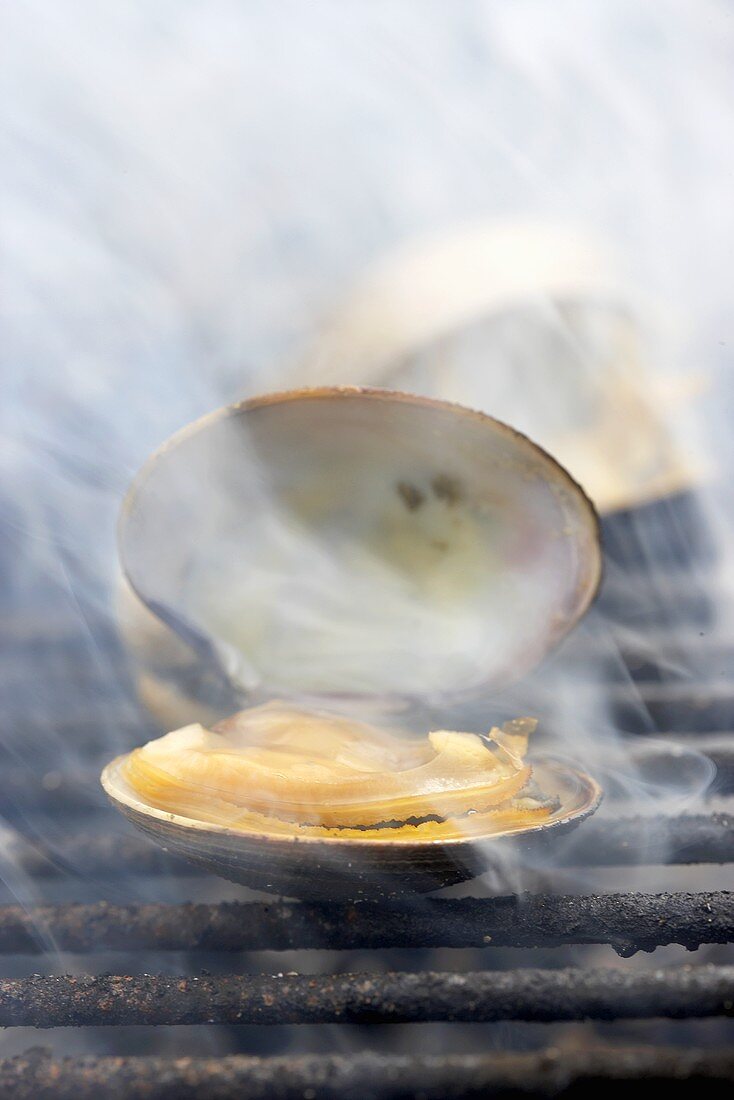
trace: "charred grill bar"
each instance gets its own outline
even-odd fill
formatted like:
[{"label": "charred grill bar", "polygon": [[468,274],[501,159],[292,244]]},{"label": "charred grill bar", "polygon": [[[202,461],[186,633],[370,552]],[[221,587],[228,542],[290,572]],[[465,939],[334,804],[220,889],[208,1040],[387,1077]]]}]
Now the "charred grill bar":
[{"label": "charred grill bar", "polygon": [[538,1022],[659,1018],[679,1019],[734,1015],[734,967],[697,966],[630,974],[613,969],[520,970],[507,972],[354,974],[203,977],[132,976],[35,976],[18,979],[0,979],[0,1027],[29,1026],[38,1028],[99,1025],[288,1024],[327,1023],[411,1023],[435,1021],[482,1023],[509,1020]]},{"label": "charred grill bar", "polygon": [[364,1054],[262,1058],[242,1056],[214,1058],[111,1057],[53,1060],[41,1050],[32,1050],[22,1057],[0,1061],[0,1091],[19,1100],[97,1100],[102,1095],[113,1100],[136,1096],[152,1100],[200,1100],[204,1096],[224,1100],[370,1100],[374,1097],[409,1098],[418,1095],[424,1100],[476,1100],[490,1096],[560,1095],[586,1100],[590,1087],[619,1082],[627,1094],[648,1096],[655,1084],[664,1085],[668,1097],[689,1097],[691,1088],[704,1088],[707,1098],[729,1097],[734,1069],[734,1053],[725,1049],[594,1049],[562,1052],[552,1047],[539,1053],[441,1056],[405,1056]]},{"label": "charred grill bar", "polygon": [[702,944],[734,941],[734,893],[720,891],[689,894],[616,894],[596,896],[567,896],[531,895],[486,899],[423,899],[404,907],[387,903],[331,904],[240,903],[118,906],[107,904],[0,908],[0,954],[34,954],[45,949],[44,942],[52,941],[60,950],[78,953],[139,950],[232,952],[257,950],[422,948],[431,947],[551,947],[566,944],[610,944],[623,954],[675,943],[694,951]]}]

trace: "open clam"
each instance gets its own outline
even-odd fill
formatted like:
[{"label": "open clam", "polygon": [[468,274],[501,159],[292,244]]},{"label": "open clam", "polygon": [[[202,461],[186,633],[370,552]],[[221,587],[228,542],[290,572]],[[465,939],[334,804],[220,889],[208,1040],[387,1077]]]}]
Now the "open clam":
[{"label": "open clam", "polygon": [[[302,391],[257,398],[208,416],[175,436],[146,464],[129,493],[120,524],[120,550],[133,604],[146,629],[127,633],[139,658],[141,682],[155,708],[165,699],[171,725],[214,724],[231,712],[272,698],[342,713],[389,712],[425,704],[442,706],[462,695],[488,692],[517,678],[540,661],[584,613],[599,586],[601,562],[596,515],[583,491],[555,461],[528,439],[490,417],[448,403],[391,392],[352,388]],[[542,789],[555,807],[540,820],[492,822],[485,829],[377,831],[367,818],[347,835],[340,827],[310,833],[308,819],[291,820],[285,831],[271,820],[229,821],[194,806],[157,799],[131,777],[128,757],[110,763],[102,778],[108,794],[125,814],[154,838],[232,879],[289,894],[356,892],[382,884],[426,891],[470,876],[486,864],[486,840],[512,835],[528,842],[557,834],[596,808],[600,791],[584,773],[549,760],[535,764]],[[386,782],[398,766],[382,768]]]}]

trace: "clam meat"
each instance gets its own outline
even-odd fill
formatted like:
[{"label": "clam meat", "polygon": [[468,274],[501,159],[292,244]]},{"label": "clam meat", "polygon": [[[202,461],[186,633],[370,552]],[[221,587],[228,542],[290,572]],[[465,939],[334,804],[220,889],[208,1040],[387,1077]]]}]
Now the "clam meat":
[{"label": "clam meat", "polygon": [[277,701],[242,711],[208,729],[198,723],[176,730],[129,753],[121,767],[121,776],[145,804],[181,817],[230,829],[286,836],[349,838],[355,840],[450,840],[522,829],[544,821],[559,808],[559,799],[542,792],[526,759],[528,740],[537,723],[531,718],[519,718],[485,735],[438,729],[419,740],[326,711],[310,711]]}]

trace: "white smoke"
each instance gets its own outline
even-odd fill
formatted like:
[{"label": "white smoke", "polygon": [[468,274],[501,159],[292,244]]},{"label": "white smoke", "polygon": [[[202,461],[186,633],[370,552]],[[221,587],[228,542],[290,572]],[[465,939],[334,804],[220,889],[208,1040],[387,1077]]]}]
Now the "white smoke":
[{"label": "white smoke", "polygon": [[[519,0],[515,3],[427,0],[321,0],[244,5],[233,0],[130,0],[97,6],[81,0],[17,0],[2,12],[0,111],[4,358],[0,415],[0,522],[3,614],[45,622],[82,639],[108,693],[117,689],[118,671],[95,645],[100,614],[109,617],[115,574],[114,523],[123,489],[147,454],[181,424],[246,392],[278,388],[282,376],[272,367],[313,339],[336,300],[370,263],[401,242],[469,220],[525,218],[574,225],[611,243],[620,258],[623,277],[643,315],[653,319],[650,358],[666,375],[706,369],[711,387],[679,442],[726,474],[732,469],[732,309],[734,30],[729,4],[712,0]],[[731,544],[731,514],[705,492],[705,513],[726,552]],[[555,699],[556,715],[576,714],[579,730],[593,713],[567,683]],[[53,733],[64,700],[45,703],[59,769],[66,766],[74,746]],[[113,746],[113,724],[98,735]]]}]

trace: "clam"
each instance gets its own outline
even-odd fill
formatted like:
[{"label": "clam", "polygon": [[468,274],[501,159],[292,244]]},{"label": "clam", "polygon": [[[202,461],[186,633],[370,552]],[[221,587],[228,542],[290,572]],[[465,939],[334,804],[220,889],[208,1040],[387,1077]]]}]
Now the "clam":
[{"label": "clam", "polygon": [[[207,416],[173,437],[143,468],[124,503],[119,544],[133,618],[127,629],[146,700],[171,725],[192,726],[220,737],[224,717],[278,698],[281,708],[299,708],[294,745],[305,736],[308,714],[354,722],[370,714],[386,717],[449,708],[459,697],[488,695],[534,667],[586,611],[600,582],[601,560],[596,515],[583,491],[553,459],[525,437],[488,416],[437,400],[378,390],[335,388],[278,394],[250,400]],[[301,817],[239,800],[240,818],[212,813],[201,800],[161,798],[131,770],[132,755],[111,762],[102,778],[107,794],[129,818],[160,842],[238,882],[299,896],[404,888],[426,890],[464,879],[483,867],[501,837],[543,844],[595,809],[600,793],[593,779],[551,758],[533,761],[533,777],[545,800],[543,814],[518,819],[513,805],[484,822],[470,782],[454,808],[429,797],[405,820],[400,806],[391,813],[399,829],[358,812],[347,821],[309,820],[315,809],[304,797]],[[402,768],[394,762],[379,769],[386,811]]]},{"label": "clam", "polygon": [[287,376],[298,385],[324,384],[334,378],[409,390],[486,409],[531,434],[581,480],[602,514],[632,507],[687,490],[707,473],[701,463],[678,444],[677,419],[685,405],[706,386],[703,375],[654,370],[649,335],[656,325],[669,332],[670,320],[646,303],[644,311],[620,273],[619,262],[605,243],[576,228],[543,222],[505,220],[472,222],[403,242],[369,266],[307,347],[300,350],[286,367]]},{"label": "clam", "polygon": [[512,721],[483,735],[445,730],[432,731],[426,739],[413,739],[339,715],[274,702],[237,713],[210,730],[195,722],[112,761],[101,778],[110,799],[130,820],[158,841],[206,868],[248,886],[295,896],[353,896],[425,891],[455,883],[481,871],[502,855],[496,842],[511,839],[527,848],[544,844],[594,811],[601,792],[591,777],[549,758],[527,762],[527,740],[537,723],[529,718]]}]

